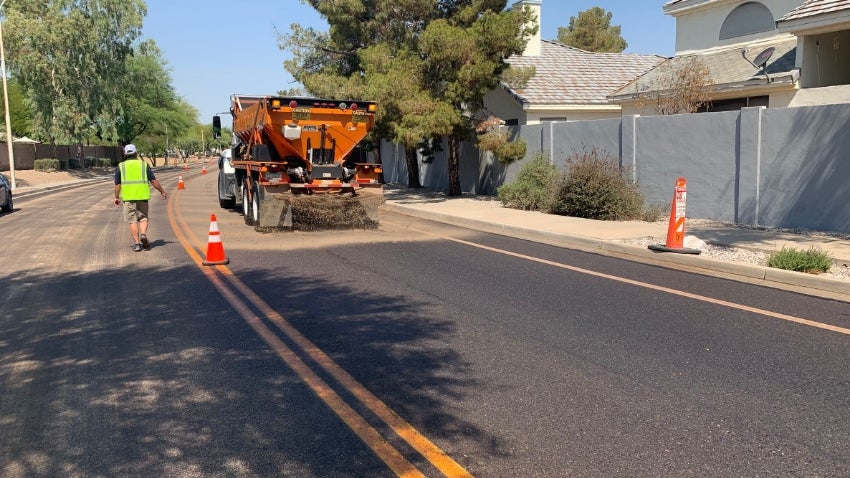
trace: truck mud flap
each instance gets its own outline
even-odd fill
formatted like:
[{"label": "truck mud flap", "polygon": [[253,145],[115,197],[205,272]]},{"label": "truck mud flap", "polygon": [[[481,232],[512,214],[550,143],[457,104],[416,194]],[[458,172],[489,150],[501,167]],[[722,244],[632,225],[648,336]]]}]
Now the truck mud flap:
[{"label": "truck mud flap", "polygon": [[281,219],[284,212],[292,206],[287,195],[275,194],[270,194],[266,192],[261,194],[261,198],[257,223],[254,229],[275,228],[283,227]]}]

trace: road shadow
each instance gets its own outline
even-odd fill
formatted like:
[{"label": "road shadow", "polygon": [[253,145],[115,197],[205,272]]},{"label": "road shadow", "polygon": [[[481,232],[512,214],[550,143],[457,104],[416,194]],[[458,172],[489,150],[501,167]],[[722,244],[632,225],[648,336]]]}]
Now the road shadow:
[{"label": "road shadow", "polygon": [[[247,325],[195,267],[138,267],[133,270],[68,273],[34,270],[24,275],[0,276],[0,406],[0,469],[3,476],[293,476],[339,477],[394,476],[386,466]],[[430,438],[451,441],[463,436],[484,441],[494,455],[507,455],[499,439],[476,427],[440,397],[471,397],[479,386],[456,351],[427,346],[453,333],[452,323],[429,314],[429,305],[413,303],[388,294],[370,294],[317,279],[304,280],[303,276],[256,272],[246,282],[262,285],[261,295],[277,294],[286,305],[272,304],[362,384]],[[418,467],[427,465],[419,455],[409,457]]]}]

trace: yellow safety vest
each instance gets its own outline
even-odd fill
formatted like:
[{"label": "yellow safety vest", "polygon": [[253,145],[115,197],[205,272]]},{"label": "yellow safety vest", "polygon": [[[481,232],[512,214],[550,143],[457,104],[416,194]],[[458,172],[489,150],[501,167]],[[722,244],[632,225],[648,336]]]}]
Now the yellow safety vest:
[{"label": "yellow safety vest", "polygon": [[119,166],[121,177],[121,196],[123,201],[130,201],[149,200],[151,196],[149,184],[147,177],[147,165],[145,161],[138,159],[129,159],[122,162]]}]

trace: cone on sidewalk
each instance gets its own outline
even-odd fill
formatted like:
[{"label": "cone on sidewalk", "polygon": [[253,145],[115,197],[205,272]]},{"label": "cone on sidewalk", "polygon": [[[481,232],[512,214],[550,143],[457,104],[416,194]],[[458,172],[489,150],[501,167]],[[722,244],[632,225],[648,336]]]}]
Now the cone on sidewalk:
[{"label": "cone on sidewalk", "polygon": [[178,183],[177,188],[178,190],[183,189],[185,189],[185,184],[183,180],[182,175],[179,175],[178,178]]},{"label": "cone on sidewalk", "polygon": [[210,219],[211,223],[210,224],[208,244],[206,255],[206,259],[203,261],[203,265],[224,265],[229,263],[229,259],[225,255],[223,246],[215,214],[212,214]]},{"label": "cone on sidewalk", "polygon": [[663,252],[672,252],[688,254],[700,254],[700,249],[684,248],[684,233],[686,201],[686,182],[685,178],[679,177],[676,182],[676,185],[673,197],[666,241],[664,245],[649,245],[648,248],[654,251]]}]

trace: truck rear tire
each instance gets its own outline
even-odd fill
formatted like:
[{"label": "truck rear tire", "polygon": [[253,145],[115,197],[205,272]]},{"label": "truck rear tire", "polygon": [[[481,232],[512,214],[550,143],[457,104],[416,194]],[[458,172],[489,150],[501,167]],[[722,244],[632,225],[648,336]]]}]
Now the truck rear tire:
[{"label": "truck rear tire", "polygon": [[259,192],[256,185],[249,186],[247,179],[244,179],[241,186],[242,208],[244,219],[246,225],[253,226],[258,224],[260,204]]},{"label": "truck rear tire", "polygon": [[242,212],[244,220],[246,225],[254,225],[251,221],[251,195],[249,191],[248,183],[247,179],[243,178],[240,184],[240,193],[242,200]]}]

